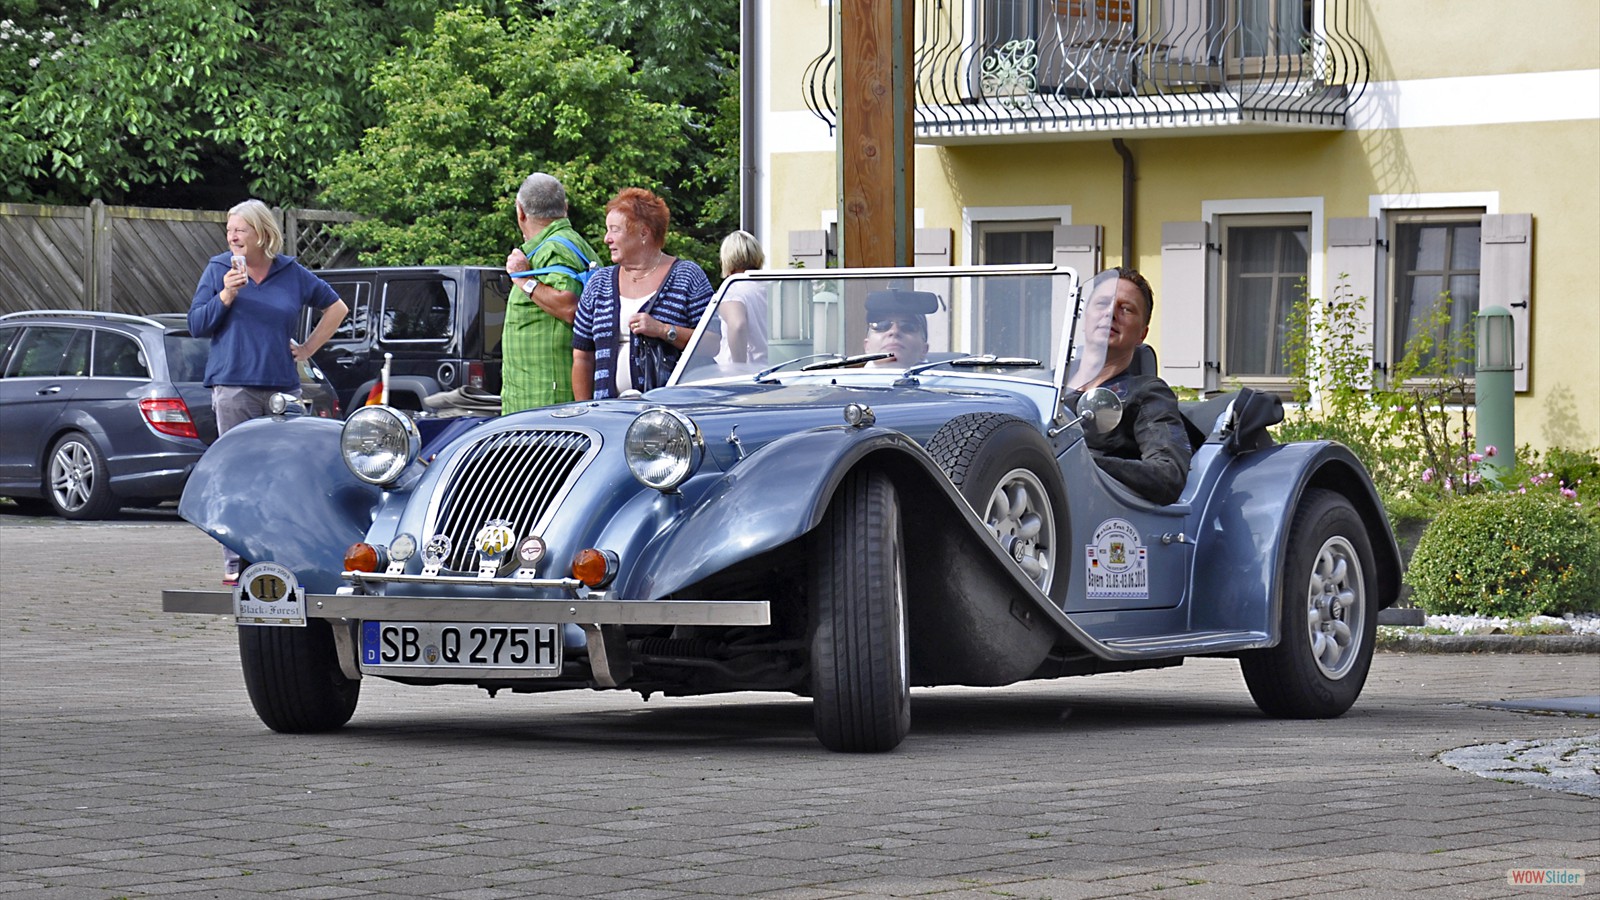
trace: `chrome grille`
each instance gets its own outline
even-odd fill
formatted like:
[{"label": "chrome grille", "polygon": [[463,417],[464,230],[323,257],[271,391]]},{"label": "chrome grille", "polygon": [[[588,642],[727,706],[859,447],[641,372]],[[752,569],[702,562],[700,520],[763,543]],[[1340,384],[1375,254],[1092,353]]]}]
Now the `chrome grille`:
[{"label": "chrome grille", "polygon": [[462,572],[477,571],[477,558],[471,542],[478,529],[491,520],[508,520],[519,539],[540,529],[592,456],[595,442],[582,432],[537,430],[508,430],[489,435],[462,451],[435,502],[430,534],[447,534],[452,549],[442,568]]}]

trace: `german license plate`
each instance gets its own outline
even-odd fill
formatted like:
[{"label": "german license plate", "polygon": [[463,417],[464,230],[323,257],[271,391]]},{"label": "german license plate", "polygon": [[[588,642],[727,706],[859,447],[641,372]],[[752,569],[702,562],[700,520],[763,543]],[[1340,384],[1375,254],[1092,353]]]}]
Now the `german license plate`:
[{"label": "german license plate", "polygon": [[420,670],[436,672],[467,670],[480,674],[491,671],[520,676],[555,676],[562,670],[562,629],[555,625],[363,621],[361,633],[361,664],[363,669],[407,669],[409,674],[424,674]]}]

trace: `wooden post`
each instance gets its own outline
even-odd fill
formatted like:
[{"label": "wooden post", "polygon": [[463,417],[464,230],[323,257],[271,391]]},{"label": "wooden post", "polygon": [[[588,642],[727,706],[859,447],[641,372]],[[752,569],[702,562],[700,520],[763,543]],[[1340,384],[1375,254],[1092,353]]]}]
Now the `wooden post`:
[{"label": "wooden post", "polygon": [[914,8],[911,0],[840,0],[840,151],[842,259],[846,266],[910,266],[913,260],[913,93],[912,42]]}]

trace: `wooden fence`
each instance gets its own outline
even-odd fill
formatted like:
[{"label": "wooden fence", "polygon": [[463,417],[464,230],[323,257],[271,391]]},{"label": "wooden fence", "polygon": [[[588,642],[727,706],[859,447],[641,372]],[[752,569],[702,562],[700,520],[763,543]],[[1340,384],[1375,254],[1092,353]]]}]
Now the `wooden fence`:
[{"label": "wooden fence", "polygon": [[[111,206],[95,201],[86,207],[0,203],[0,313],[39,309],[80,309],[139,314],[186,311],[202,268],[210,257],[226,249],[226,212]],[[356,265],[356,254],[330,233],[328,225],[355,219],[354,214],[289,208],[273,210],[285,232],[285,251],[313,268]]]}]

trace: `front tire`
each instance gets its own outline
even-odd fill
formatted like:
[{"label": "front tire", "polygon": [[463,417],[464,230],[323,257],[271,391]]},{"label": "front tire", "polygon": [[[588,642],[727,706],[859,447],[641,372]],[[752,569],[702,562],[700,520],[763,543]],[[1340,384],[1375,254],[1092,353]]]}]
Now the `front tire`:
[{"label": "front tire", "polygon": [[313,733],[334,730],[346,724],[352,716],[359,697],[360,681],[346,678],[339,665],[330,624],[324,619],[309,619],[305,627],[267,626],[239,626],[240,655],[246,689],[259,719],[272,730],[282,733]]},{"label": "front tire", "polygon": [[1067,502],[1060,469],[1046,440],[1036,427],[1019,417],[998,413],[959,415],[942,426],[925,447],[1000,545],[1047,596],[1061,605],[1068,588],[1067,556],[1062,544],[1067,534]]},{"label": "front tire", "polygon": [[1253,699],[1265,714],[1281,718],[1329,718],[1339,716],[1351,707],[1360,694],[1369,671],[1375,642],[1377,567],[1364,526],[1355,509],[1345,497],[1327,490],[1310,490],[1302,497],[1292,521],[1282,583],[1282,619],[1278,646],[1241,655],[1241,669]]},{"label": "front tire", "polygon": [[908,636],[906,618],[905,575],[899,509],[893,484],[882,473],[858,470],[849,474],[838,490],[817,535],[811,562],[810,583],[812,618],[811,667],[814,725],[818,740],[830,750],[845,752],[883,752],[895,748],[908,733],[910,724]]},{"label": "front tire", "polygon": [[118,510],[117,500],[111,490],[107,464],[92,440],[80,432],[70,432],[56,441],[49,454],[46,470],[45,496],[56,514],[64,518],[82,520],[107,518]]}]

